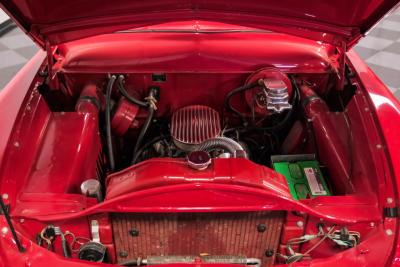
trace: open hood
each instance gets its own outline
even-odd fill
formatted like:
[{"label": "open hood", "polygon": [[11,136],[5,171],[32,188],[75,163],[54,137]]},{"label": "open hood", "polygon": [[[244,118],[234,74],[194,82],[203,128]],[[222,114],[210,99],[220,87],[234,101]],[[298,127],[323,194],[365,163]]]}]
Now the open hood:
[{"label": "open hood", "polygon": [[231,0],[217,0],[213,1],[195,0],[138,1],[126,0],[113,1],[99,0],[73,0],[65,1],[43,0],[0,0],[2,7],[19,25],[26,32],[43,48],[47,45],[53,45],[94,35],[135,28],[169,22],[188,20],[206,20],[281,32],[339,45],[350,47],[374,25],[377,21],[398,4],[399,0],[333,0],[329,1],[313,0],[302,1],[292,0],[257,0],[253,1]]}]

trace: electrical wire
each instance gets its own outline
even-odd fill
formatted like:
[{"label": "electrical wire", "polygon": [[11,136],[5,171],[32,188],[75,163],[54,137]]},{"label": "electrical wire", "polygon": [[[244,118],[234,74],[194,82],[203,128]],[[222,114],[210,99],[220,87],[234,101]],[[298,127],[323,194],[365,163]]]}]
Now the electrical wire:
[{"label": "electrical wire", "polygon": [[[324,232],[322,227],[319,227],[319,231],[318,234],[314,235],[306,235],[299,238],[296,238],[289,240],[286,246],[291,253],[292,255],[288,256],[284,256],[285,259],[286,257],[286,262],[289,263],[289,267],[294,263],[299,261],[305,258],[305,257],[310,258],[310,253],[323,243],[323,241],[327,239],[328,238],[332,239],[331,235],[334,231],[335,229],[335,225],[333,225],[328,231],[327,233]],[[319,237],[323,237],[304,253],[297,253],[292,250],[291,245],[298,245],[307,242],[314,239]]]},{"label": "electrical wire", "polygon": [[[69,247],[71,251],[75,253],[79,252],[81,246],[85,244],[86,243],[91,241],[89,238],[77,236],[71,232],[67,230],[64,234],[65,238],[66,238],[71,235],[72,239],[69,243]],[[80,245],[79,246],[79,248],[75,248],[76,244]],[[85,242],[83,242],[79,241],[81,240]]]}]

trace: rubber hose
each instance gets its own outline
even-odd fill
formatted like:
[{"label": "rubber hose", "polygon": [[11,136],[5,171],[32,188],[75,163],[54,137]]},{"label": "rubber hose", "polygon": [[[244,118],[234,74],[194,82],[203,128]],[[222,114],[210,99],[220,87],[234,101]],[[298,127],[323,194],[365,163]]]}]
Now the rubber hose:
[{"label": "rubber hose", "polygon": [[144,124],[142,127],[136,142],[134,149],[134,151],[131,164],[135,164],[136,161],[138,156],[136,156],[137,154],[143,139],[152,121],[154,114],[155,111],[153,106],[151,104],[148,108],[148,115]]},{"label": "rubber hose", "polygon": [[118,78],[118,88],[122,95],[126,98],[131,102],[139,106],[143,107],[147,107],[149,106],[148,102],[145,102],[137,99],[129,94],[125,89],[123,85],[124,76],[122,75],[121,74]]},{"label": "rubber hose", "polygon": [[142,146],[137,151],[133,158],[132,162],[134,165],[137,161],[139,157],[144,151],[144,150],[148,148],[152,145],[162,140],[165,140],[171,137],[169,136],[159,136],[155,138],[153,138],[153,139]]},{"label": "rubber hose", "polygon": [[109,79],[107,86],[106,95],[106,102],[105,115],[106,133],[107,149],[108,155],[109,167],[111,171],[114,171],[115,167],[115,162],[113,148],[111,130],[111,95],[114,83],[116,79],[116,75],[112,75]]},{"label": "rubber hose", "polygon": [[[245,151],[241,145],[232,139],[224,137],[218,137],[210,139],[209,139],[200,144],[196,147],[196,150],[203,151],[207,151],[219,148],[227,150],[231,155],[236,156],[236,151]],[[247,158],[247,154],[245,153],[244,152],[245,158]]]},{"label": "rubber hose", "polygon": [[239,111],[232,107],[231,102],[231,98],[236,94],[253,88],[259,84],[255,82],[253,83],[247,84],[232,90],[232,91],[229,92],[225,98],[224,105],[227,110],[232,112],[234,113],[241,119],[242,123],[246,123],[246,121],[242,113],[239,112]]}]

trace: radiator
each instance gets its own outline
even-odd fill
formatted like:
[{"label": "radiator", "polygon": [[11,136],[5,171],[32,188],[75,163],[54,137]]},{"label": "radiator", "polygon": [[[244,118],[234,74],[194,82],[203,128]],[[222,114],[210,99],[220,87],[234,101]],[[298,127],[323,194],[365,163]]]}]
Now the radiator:
[{"label": "radiator", "polygon": [[263,212],[217,213],[144,213],[118,213],[112,215],[113,232],[118,262],[139,258],[144,259],[150,256],[203,255],[220,255],[243,256],[250,258],[259,258],[264,266],[273,265],[278,247],[284,218],[284,212],[277,211]]}]

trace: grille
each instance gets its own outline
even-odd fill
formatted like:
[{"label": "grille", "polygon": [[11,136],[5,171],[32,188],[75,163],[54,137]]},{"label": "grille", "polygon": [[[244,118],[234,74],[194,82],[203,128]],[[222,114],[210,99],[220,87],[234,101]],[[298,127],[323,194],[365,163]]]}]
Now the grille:
[{"label": "grille", "polygon": [[[264,265],[268,266],[273,264],[280,237],[285,212],[273,211],[270,212],[211,213],[178,213],[156,214],[136,214],[124,213],[113,214],[113,230],[118,262],[123,262],[129,259],[145,258],[149,256],[199,255],[201,254],[243,256],[260,259]],[[264,254],[268,250],[274,250],[273,255],[269,257]]]},{"label": "grille", "polygon": [[190,147],[212,138],[216,137],[221,133],[220,118],[218,112],[209,107],[200,105],[194,105],[182,108],[178,110],[173,114],[171,122],[171,134],[176,145],[180,148],[186,150],[190,150]]}]

